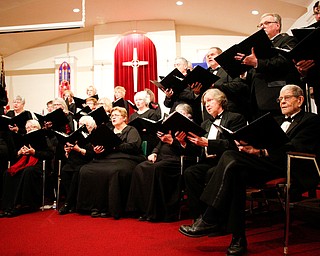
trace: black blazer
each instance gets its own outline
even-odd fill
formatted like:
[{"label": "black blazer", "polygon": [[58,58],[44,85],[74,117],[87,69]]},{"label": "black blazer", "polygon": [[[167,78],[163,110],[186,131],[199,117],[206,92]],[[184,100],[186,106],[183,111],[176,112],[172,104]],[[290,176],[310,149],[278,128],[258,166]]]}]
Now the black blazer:
[{"label": "black blazer", "polygon": [[[273,162],[277,165],[286,168],[286,152],[290,151],[316,154],[319,161],[320,153],[320,117],[316,114],[315,114],[302,111],[294,117],[294,120],[286,132],[290,140],[290,142],[286,144],[282,147],[272,151],[268,151],[270,159]],[[314,188],[319,182],[319,175],[317,171],[313,168],[310,169],[306,161],[296,161],[294,165],[295,167],[292,173],[293,177],[307,190],[310,188]],[[312,163],[311,167],[314,167]]]},{"label": "black blazer", "polygon": [[[267,59],[258,59],[258,67],[255,69],[251,69],[248,75],[248,80],[251,85],[251,101],[254,107],[263,112],[269,112],[267,111],[277,112],[281,115],[280,107],[276,100],[282,87],[287,84],[292,84],[301,85],[300,76],[291,59],[288,59],[280,54],[276,54],[274,57]],[[276,47],[287,49],[293,48],[298,43],[295,38],[284,33],[276,36],[272,41],[273,45]]]},{"label": "black blazer", "polygon": [[[217,134],[217,139],[213,140],[209,140],[207,151],[208,149],[208,154],[216,154],[219,158],[223,152],[228,149],[233,149],[235,148],[235,144],[231,142],[227,139],[224,136],[224,135],[219,132]],[[219,124],[231,130],[234,131],[246,125],[247,123],[245,119],[241,114],[237,113],[230,112],[225,110],[222,114],[221,123]],[[207,137],[209,133],[212,123],[209,119],[201,123],[201,127],[205,129],[208,133],[204,136]],[[201,156],[201,160],[205,159],[204,147],[202,150]]]}]

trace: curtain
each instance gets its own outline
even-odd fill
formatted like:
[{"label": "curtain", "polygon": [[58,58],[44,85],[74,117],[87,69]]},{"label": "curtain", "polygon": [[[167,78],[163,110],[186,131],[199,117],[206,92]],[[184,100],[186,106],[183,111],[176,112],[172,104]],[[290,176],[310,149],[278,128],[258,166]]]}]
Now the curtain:
[{"label": "curtain", "polygon": [[[157,73],[157,58],[155,46],[149,38],[142,34],[129,34],[122,38],[116,47],[114,56],[115,60],[114,75],[115,86],[121,86],[125,87],[126,91],[125,99],[133,101],[133,97],[136,91],[141,91],[147,88],[151,89],[155,95],[155,100],[157,103],[158,97],[158,88],[149,81],[152,80],[158,80]],[[135,92],[134,81],[135,79],[137,82],[137,87]],[[134,78],[134,70],[137,70],[137,74]],[[134,57],[138,57],[136,61],[134,61]]]}]

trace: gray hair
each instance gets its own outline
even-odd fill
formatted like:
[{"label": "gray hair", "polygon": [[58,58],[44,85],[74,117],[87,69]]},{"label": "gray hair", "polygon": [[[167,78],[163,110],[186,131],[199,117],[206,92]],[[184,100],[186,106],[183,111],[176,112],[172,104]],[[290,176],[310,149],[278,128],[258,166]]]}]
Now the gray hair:
[{"label": "gray hair", "polygon": [[86,125],[86,126],[89,131],[91,127],[91,130],[95,128],[96,127],[96,123],[92,116],[86,115],[88,116],[82,116],[79,120],[79,124],[81,124],[81,123]]},{"label": "gray hair", "polygon": [[180,103],[182,104],[178,104],[175,109],[175,111],[183,111],[187,113],[187,117],[191,119],[193,114],[193,112],[191,106],[185,103]]},{"label": "gray hair", "polygon": [[150,100],[150,96],[147,91],[140,91],[138,92],[134,95],[134,99],[136,99],[136,97],[141,97],[144,101],[147,107],[148,105],[149,107]]},{"label": "gray hair", "polygon": [[284,91],[288,91],[292,92],[292,93],[295,97],[304,96],[304,92],[303,91],[299,86],[293,84],[289,84],[282,87],[282,88],[280,92],[280,93]]},{"label": "gray hair", "polygon": [[266,13],[262,15],[261,18],[261,19],[265,17],[270,16],[274,18],[274,22],[277,22],[279,25],[279,32],[281,32],[282,26],[282,19],[280,15],[275,13]]},{"label": "gray hair", "polygon": [[210,95],[221,105],[223,109],[226,109],[227,107],[228,101],[226,95],[220,90],[216,88],[211,88],[204,92],[204,94],[202,96],[202,100],[201,100],[203,105],[205,106],[205,103],[204,98],[206,94]]},{"label": "gray hair", "polygon": [[63,111],[63,112],[68,113],[69,113],[68,107],[67,106],[65,100],[64,100],[61,98],[56,98],[53,100],[53,104],[57,103],[62,105]]},{"label": "gray hair", "polygon": [[12,100],[15,101],[19,101],[23,104],[25,104],[25,98],[24,98],[19,95],[18,95]]}]

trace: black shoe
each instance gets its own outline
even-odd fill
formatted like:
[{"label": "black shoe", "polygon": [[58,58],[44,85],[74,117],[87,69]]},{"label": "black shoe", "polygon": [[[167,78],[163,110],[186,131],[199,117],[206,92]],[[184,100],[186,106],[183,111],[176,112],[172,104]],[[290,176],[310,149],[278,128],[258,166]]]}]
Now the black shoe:
[{"label": "black shoe", "polygon": [[1,211],[0,214],[0,218],[2,218],[7,217],[7,212],[5,211]]},{"label": "black shoe", "polygon": [[70,213],[71,213],[71,208],[67,203],[65,204],[59,209],[59,213],[60,215],[64,215]]},{"label": "black shoe", "polygon": [[101,216],[100,212],[96,209],[93,209],[91,212],[91,217],[96,218],[97,217],[101,217]]},{"label": "black shoe", "polygon": [[108,213],[106,212],[101,212],[100,215],[101,218],[108,218],[112,216]]},{"label": "black shoe", "polygon": [[7,212],[6,217],[11,218],[11,217],[15,217],[21,215],[23,213],[21,209],[19,208],[15,208],[12,210]]},{"label": "black shoe", "polygon": [[196,237],[211,236],[215,236],[222,235],[222,231],[220,225],[216,224],[208,224],[201,219],[203,218],[199,218],[191,225],[184,225],[180,226],[179,231],[181,233],[184,235],[191,237]]},{"label": "black shoe", "polygon": [[140,216],[138,219],[138,221],[147,221],[148,219],[147,215],[142,215],[144,216]]},{"label": "black shoe", "polygon": [[245,236],[235,237],[233,235],[231,243],[227,250],[227,256],[238,255],[242,255],[247,252],[247,242]]}]

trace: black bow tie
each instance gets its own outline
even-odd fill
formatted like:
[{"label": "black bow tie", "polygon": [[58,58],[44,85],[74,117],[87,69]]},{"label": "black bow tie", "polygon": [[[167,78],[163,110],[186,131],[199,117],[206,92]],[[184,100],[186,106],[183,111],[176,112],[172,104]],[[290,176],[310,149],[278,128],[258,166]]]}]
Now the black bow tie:
[{"label": "black bow tie", "polygon": [[216,120],[221,119],[222,118],[222,114],[218,115],[215,117],[210,116],[209,119],[212,123]]},{"label": "black bow tie", "polygon": [[210,73],[213,73],[218,71],[220,67],[218,67],[214,69],[212,68],[210,68],[210,71],[209,69]]},{"label": "black bow tie", "polygon": [[284,121],[292,123],[294,119],[290,117],[285,117]]}]

